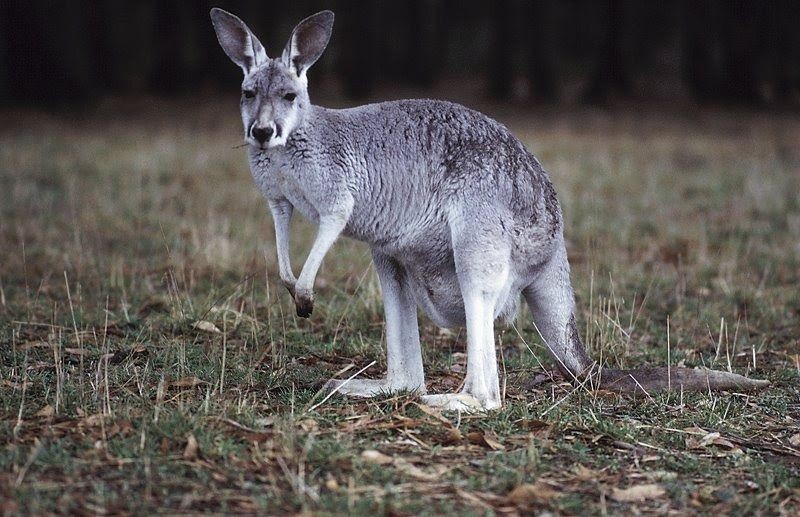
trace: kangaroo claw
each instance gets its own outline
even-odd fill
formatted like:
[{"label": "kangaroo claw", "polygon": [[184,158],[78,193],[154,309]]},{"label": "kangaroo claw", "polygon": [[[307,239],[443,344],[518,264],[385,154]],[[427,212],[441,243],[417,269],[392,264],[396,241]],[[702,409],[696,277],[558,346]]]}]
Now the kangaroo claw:
[{"label": "kangaroo claw", "polygon": [[295,300],[296,312],[299,317],[305,318],[309,318],[313,311],[313,296],[297,293],[294,297]]}]

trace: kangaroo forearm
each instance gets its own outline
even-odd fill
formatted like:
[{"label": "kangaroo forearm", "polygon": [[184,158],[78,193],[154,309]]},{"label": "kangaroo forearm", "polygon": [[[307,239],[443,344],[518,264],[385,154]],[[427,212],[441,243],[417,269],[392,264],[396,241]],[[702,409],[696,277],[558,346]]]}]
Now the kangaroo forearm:
[{"label": "kangaroo forearm", "polygon": [[284,200],[278,201],[270,201],[269,203],[274,223],[276,246],[280,278],[284,283],[293,284],[296,280],[292,270],[289,249],[289,233],[291,220],[293,213],[293,207],[288,201]]},{"label": "kangaroo forearm", "polygon": [[341,216],[331,216],[327,217],[321,217],[320,224],[316,239],[310,251],[297,282],[298,289],[309,291],[313,290],[314,281],[324,258],[346,225],[347,220]]}]

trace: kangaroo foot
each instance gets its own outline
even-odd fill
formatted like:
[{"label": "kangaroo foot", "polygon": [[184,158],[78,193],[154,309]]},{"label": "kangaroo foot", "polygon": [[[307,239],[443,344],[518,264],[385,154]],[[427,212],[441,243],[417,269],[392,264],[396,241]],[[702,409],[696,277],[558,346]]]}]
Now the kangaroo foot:
[{"label": "kangaroo foot", "polygon": [[426,395],[422,397],[422,402],[426,405],[446,411],[456,411],[468,413],[474,413],[496,409],[500,407],[500,402],[487,401],[482,402],[469,393],[451,393],[447,394]]},{"label": "kangaroo foot", "polygon": [[349,396],[367,398],[382,394],[389,394],[404,391],[424,393],[425,389],[424,384],[422,387],[408,383],[402,383],[392,382],[387,379],[353,379],[349,380],[331,380],[326,383],[325,387],[329,389],[338,389],[338,392]]}]

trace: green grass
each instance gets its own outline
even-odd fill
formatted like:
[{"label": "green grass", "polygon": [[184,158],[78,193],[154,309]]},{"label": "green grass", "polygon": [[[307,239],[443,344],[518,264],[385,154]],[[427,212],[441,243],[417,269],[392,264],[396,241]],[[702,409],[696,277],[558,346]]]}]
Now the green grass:
[{"label": "green grass", "polygon": [[[556,376],[525,310],[512,328],[497,330],[505,393],[504,409],[487,415],[435,415],[408,394],[367,401],[325,397],[322,384],[335,374],[345,378],[375,361],[365,375],[380,376],[385,366],[380,290],[365,245],[342,239],[328,255],[318,280],[316,309],[311,320],[299,320],[277,277],[271,222],[247,171],[234,100],[193,100],[168,103],[112,103],[88,112],[56,115],[28,111],[0,113],[0,243],[0,498],[3,514],[60,512],[419,513],[557,512],[562,514],[652,512],[793,514],[800,511],[800,133],[800,118],[784,115],[702,111],[690,114],[607,112],[527,113],[488,107],[534,151],[551,174],[564,207],[580,325],[591,354],[609,364],[632,367],[667,363],[712,366],[772,380],[772,388],[757,394],[660,394],[649,400],[574,389]],[[429,391],[453,391],[461,383],[465,365],[464,331],[442,332],[422,317],[422,336]],[[311,226],[298,220],[293,231],[293,255],[298,268],[314,234]],[[650,497],[628,502],[619,490],[644,485]],[[214,324],[218,332],[195,328],[198,320]]]}]

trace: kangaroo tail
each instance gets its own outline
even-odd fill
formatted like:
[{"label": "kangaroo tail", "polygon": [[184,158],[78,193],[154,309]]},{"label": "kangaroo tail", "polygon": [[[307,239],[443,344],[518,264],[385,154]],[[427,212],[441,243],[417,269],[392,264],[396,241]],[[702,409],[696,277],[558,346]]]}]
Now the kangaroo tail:
[{"label": "kangaroo tail", "polygon": [[769,381],[749,379],[737,374],[713,370],[665,367],[622,370],[601,367],[587,355],[578,331],[574,316],[574,299],[569,277],[569,266],[566,256],[566,250],[562,244],[557,248],[553,257],[540,268],[538,279],[523,291],[533,316],[538,331],[562,373],[576,384],[625,393],[645,392],[650,393],[669,390],[682,391],[735,390],[746,391],[760,389],[769,385]]},{"label": "kangaroo tail", "polygon": [[[600,368],[598,373],[591,374],[598,380],[594,385],[606,390],[624,393],[643,393],[650,394],[663,391],[679,391],[694,392],[727,390],[744,391],[751,391],[761,389],[769,386],[770,382],[766,380],[751,379],[738,374],[708,369],[694,369],[678,367],[654,367],[631,370],[624,370],[605,368]],[[575,379],[581,379],[577,375]]]},{"label": "kangaroo tail", "polygon": [[649,394],[666,391],[696,392],[732,390],[741,391],[754,391],[770,385],[770,381],[753,379],[734,373],[708,369],[696,369],[681,367],[651,367],[627,370],[602,367],[588,357],[576,327],[574,317],[572,317],[563,336],[562,346],[548,346],[563,373],[576,385],[584,385],[615,392],[633,394]]}]

